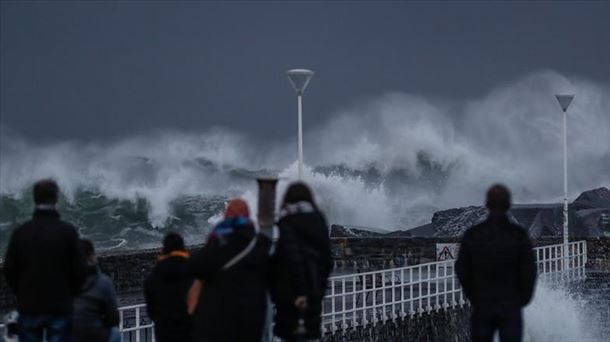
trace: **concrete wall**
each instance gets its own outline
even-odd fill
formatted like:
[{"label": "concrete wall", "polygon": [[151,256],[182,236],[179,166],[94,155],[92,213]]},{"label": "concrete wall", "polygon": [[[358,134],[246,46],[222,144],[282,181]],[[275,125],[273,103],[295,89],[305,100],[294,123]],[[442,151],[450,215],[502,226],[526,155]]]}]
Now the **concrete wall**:
[{"label": "concrete wall", "polygon": [[591,270],[597,271],[601,271],[610,272],[610,237],[599,237],[597,238],[591,238],[587,239],[587,257],[588,259],[586,267]]},{"label": "concrete wall", "polygon": [[[384,267],[410,265],[434,261],[436,254],[436,243],[450,243],[459,242],[460,238],[334,238],[332,248],[336,268],[348,267],[355,264],[362,268],[362,264],[370,264],[372,269],[379,269]],[[587,268],[600,271],[610,270],[610,237],[597,237],[593,238],[575,238],[570,240],[587,240]],[[559,237],[553,238],[540,238],[533,240],[534,246],[539,246],[555,244],[560,244],[563,240]],[[406,260],[402,261],[404,255]]]},{"label": "concrete wall", "polygon": [[352,267],[355,263],[360,268],[366,268],[365,266],[375,269],[385,268],[395,266],[403,266],[435,261],[436,255],[436,243],[450,243],[459,242],[460,238],[417,238],[334,238],[332,245],[333,257],[335,261],[335,267],[340,268],[344,268]]},{"label": "concrete wall", "polygon": [[[435,243],[458,242],[458,238],[335,238],[332,242],[333,257],[335,261],[335,267],[340,270],[347,270],[356,265],[358,269],[362,270],[421,263],[435,260]],[[99,260],[102,270],[112,278],[118,294],[123,295],[134,293],[141,293],[143,281],[155,263],[160,250],[143,250],[131,252],[109,253],[100,256]],[[588,268],[598,270],[610,270],[610,238],[589,238],[587,243],[588,249]],[[7,287],[4,277],[0,269],[0,309],[15,306],[15,299]],[[561,239],[541,239],[535,241],[535,245],[542,245],[560,243]]]}]

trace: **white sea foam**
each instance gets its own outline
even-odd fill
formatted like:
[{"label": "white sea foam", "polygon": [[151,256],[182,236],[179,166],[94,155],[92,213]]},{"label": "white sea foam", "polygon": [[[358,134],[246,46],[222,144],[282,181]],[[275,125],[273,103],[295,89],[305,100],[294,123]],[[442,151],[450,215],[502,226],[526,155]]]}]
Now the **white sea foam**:
[{"label": "white sea foam", "polygon": [[597,341],[601,341],[599,326],[602,322],[594,322],[589,319],[591,309],[587,302],[563,288],[551,287],[541,282],[537,287],[535,296],[531,304],[524,311],[524,342],[547,341],[578,342]]},{"label": "white sea foam", "polygon": [[[332,114],[327,122],[317,127],[307,127],[305,138],[306,181],[315,189],[318,200],[332,222],[389,229],[410,227],[428,221],[434,210],[463,205],[481,203],[484,191],[492,182],[501,181],[512,187],[516,202],[557,201],[562,193],[561,113],[553,95],[558,92],[572,91],[577,95],[569,111],[569,184],[572,195],[599,186],[609,186],[609,87],[574,77],[570,83],[563,75],[550,71],[541,71],[494,89],[484,96],[461,103],[454,103],[401,93],[390,93],[369,101],[359,102],[337,113]],[[282,177],[295,179],[295,143],[290,141],[271,146],[266,142],[255,141],[242,134],[220,129],[208,130],[200,134],[166,132],[128,138],[111,143],[83,143],[70,141],[43,146],[25,141],[4,126],[0,132],[0,193],[20,193],[38,178],[55,177],[68,195],[82,187],[98,189],[110,197],[125,199],[146,198],[151,204],[150,217],[154,224],[161,225],[171,213],[170,202],[181,196],[201,194],[243,195],[255,209],[255,184],[244,175],[244,170],[278,170]],[[365,171],[374,168],[379,179],[374,181],[358,175],[334,172],[314,172],[316,166],[340,165],[353,170]],[[281,196],[287,182],[283,180],[279,192]]]}]

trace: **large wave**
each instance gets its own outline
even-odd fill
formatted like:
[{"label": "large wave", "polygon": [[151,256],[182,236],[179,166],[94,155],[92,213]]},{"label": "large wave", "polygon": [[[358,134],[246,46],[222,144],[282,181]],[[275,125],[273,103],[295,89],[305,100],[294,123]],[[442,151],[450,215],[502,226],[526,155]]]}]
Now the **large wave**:
[{"label": "large wave", "polygon": [[[496,88],[479,98],[455,102],[396,92],[357,102],[330,116],[329,120],[317,127],[306,127],[305,142],[306,181],[312,185],[322,208],[326,211],[330,222],[387,229],[404,229],[428,222],[434,210],[482,202],[483,191],[493,182],[503,182],[513,189],[515,202],[552,202],[560,200],[562,193],[562,147],[561,113],[553,94],[571,91],[577,95],[569,111],[568,135],[569,153],[569,185],[571,194],[601,186],[610,186],[609,86],[574,77],[569,79],[553,71],[540,71]],[[261,175],[279,175],[283,180],[280,185],[280,196],[288,181],[296,177],[296,147],[294,141],[257,141],[242,133],[216,128],[195,135],[178,132],[157,132],[106,143],[86,143],[71,141],[42,145],[28,141],[3,126],[0,136],[0,195],[20,199],[35,180],[45,177],[55,178],[71,202],[79,192],[90,191],[111,199],[132,202],[145,199],[151,228],[166,226],[169,218],[176,217],[176,201],[185,198],[215,199],[243,195],[255,209],[255,177]],[[6,221],[7,209],[0,213],[0,221]]]}]

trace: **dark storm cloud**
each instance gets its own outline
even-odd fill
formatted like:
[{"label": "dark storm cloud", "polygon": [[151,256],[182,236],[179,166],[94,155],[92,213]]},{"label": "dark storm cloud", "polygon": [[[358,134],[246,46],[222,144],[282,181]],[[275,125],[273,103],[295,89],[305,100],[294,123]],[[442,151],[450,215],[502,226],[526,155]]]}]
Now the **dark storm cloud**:
[{"label": "dark storm cloud", "polygon": [[284,137],[296,130],[294,94],[283,72],[290,67],[310,67],[316,74],[306,94],[305,125],[310,127],[325,121],[334,110],[365,98],[396,90],[448,99],[461,99],[479,96],[494,86],[535,70],[548,69],[609,84],[610,80],[610,10],[608,1],[487,3],[479,2],[400,3],[274,2],[269,3],[149,2],[3,2],[1,6],[0,41],[0,124],[35,140],[52,141],[69,139],[102,140],[144,132],[152,129],[203,130],[213,126],[224,126],[260,137]]}]

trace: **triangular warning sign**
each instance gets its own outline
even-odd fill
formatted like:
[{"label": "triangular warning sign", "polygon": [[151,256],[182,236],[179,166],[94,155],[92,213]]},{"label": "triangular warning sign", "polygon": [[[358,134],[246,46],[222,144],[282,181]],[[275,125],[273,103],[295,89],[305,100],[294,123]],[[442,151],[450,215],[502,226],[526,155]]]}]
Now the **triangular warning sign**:
[{"label": "triangular warning sign", "polygon": [[447,260],[454,259],[454,257],[451,252],[447,245],[445,246],[439,254],[437,262],[438,261],[443,261]]}]

